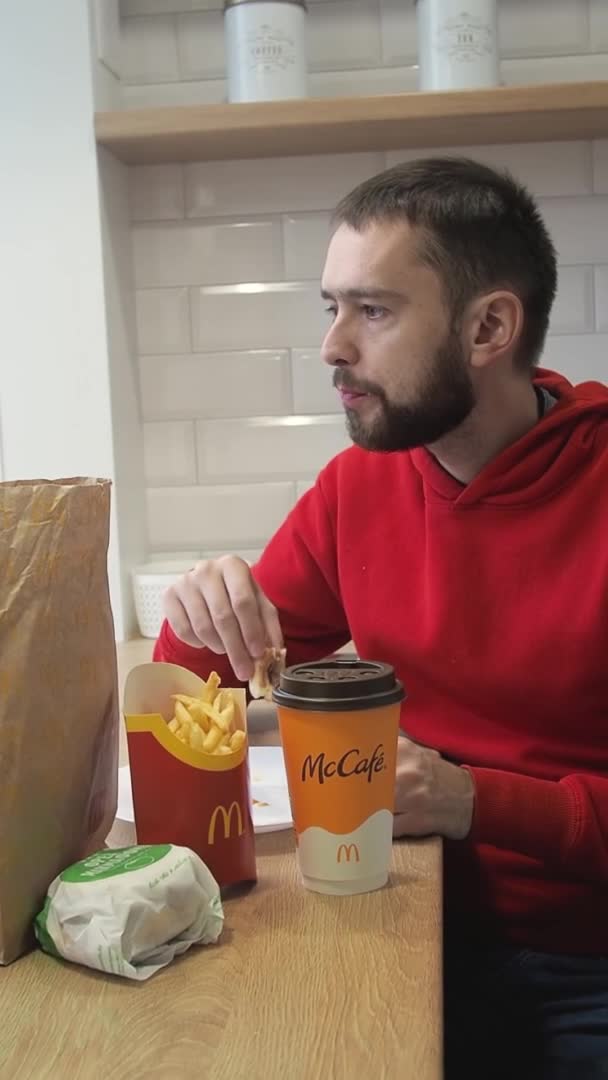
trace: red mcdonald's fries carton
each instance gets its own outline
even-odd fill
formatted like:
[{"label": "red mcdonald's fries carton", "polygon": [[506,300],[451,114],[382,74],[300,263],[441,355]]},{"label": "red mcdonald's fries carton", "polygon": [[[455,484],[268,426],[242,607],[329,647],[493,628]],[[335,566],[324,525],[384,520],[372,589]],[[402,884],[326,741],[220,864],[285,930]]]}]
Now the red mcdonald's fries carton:
[{"label": "red mcdonald's fries carton", "polygon": [[206,682],[182,667],[161,662],[139,665],[131,671],[126,682],[124,698],[136,832],[138,844],[170,843],[190,848],[201,857],[221,886],[256,880],[255,848],[249,788],[245,691],[220,687],[218,677],[213,673]]}]

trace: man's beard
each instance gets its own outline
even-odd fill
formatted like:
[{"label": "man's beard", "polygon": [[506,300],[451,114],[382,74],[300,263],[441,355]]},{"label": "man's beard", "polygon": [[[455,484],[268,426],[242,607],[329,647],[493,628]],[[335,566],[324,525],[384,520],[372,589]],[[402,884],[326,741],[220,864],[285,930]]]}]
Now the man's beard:
[{"label": "man's beard", "polygon": [[367,421],[356,409],[346,408],[346,421],[349,434],[354,443],[367,450],[388,452],[407,450],[433,444],[463,423],[473,410],[475,403],[474,388],[466,367],[465,357],[458,335],[453,330],[435,353],[426,380],[415,401],[409,404],[401,404],[389,401],[383,389],[372,383],[360,383],[350,377],[350,368],[338,368],[334,374],[334,385],[343,389],[369,393],[375,396],[377,404],[375,417]]}]

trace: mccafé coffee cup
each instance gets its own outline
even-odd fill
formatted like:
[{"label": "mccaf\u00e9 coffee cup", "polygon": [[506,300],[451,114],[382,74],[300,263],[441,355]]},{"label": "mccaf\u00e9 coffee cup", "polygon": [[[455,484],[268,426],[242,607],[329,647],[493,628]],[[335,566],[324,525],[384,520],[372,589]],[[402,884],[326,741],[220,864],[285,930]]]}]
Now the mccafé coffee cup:
[{"label": "mccaf\u00e9 coffee cup", "polygon": [[341,895],[377,890],[387,882],[391,854],[397,745],[400,709],[405,693],[390,664],[339,658],[289,667],[281,674],[279,686],[272,693],[278,712],[292,812],[296,833],[298,860],[305,887],[318,892]]}]

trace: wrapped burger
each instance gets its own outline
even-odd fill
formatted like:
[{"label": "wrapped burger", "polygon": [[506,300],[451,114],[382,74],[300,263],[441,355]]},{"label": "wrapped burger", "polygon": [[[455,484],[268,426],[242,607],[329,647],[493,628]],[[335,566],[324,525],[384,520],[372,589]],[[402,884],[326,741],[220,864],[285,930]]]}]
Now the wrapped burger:
[{"label": "wrapped burger", "polygon": [[50,885],[45,905],[35,922],[35,932],[41,946],[47,953],[106,972],[144,981],[194,944],[216,943],[222,931],[224,916],[217,882],[198,855],[186,848],[163,844],[101,851],[67,868]]}]

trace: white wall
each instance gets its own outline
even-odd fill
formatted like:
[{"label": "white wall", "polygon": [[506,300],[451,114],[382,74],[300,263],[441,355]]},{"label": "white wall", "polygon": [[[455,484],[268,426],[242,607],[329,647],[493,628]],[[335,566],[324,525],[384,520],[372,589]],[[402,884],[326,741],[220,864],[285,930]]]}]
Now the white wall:
[{"label": "white wall", "polygon": [[[129,213],[129,169],[101,148],[98,152],[99,208],[101,228],[107,341],[107,361],[110,384],[111,419],[115,471],[114,504],[122,618],[118,634],[119,640],[132,636],[137,630],[131,582],[132,569],[146,559],[147,543],[143,457],[143,439],[135,325],[135,299]],[[121,104],[122,39],[119,12],[119,0],[89,0],[91,51],[94,105],[96,110],[119,108]]]},{"label": "white wall", "polygon": [[112,438],[114,457],[114,506],[116,514],[122,619],[119,638],[130,637],[136,628],[131,579],[132,568],[145,560],[147,544],[143,442],[135,325],[134,285],[129,214],[129,170],[108,152],[99,150],[100,203],[107,342],[107,362],[109,370]]},{"label": "white wall", "polygon": [[[2,102],[2,164],[0,168],[0,206],[2,325],[0,412],[3,470],[5,479],[94,475],[118,479],[112,432],[112,409],[107,336],[97,160],[93,129],[94,106],[88,10],[81,0],[62,0],[61,4],[32,0],[27,4],[13,4],[2,15],[0,94]],[[123,604],[115,497],[109,567],[116,628],[119,638],[128,630],[128,615]]]},{"label": "white wall", "polygon": [[[12,5],[3,17],[1,78],[3,163],[0,172],[2,256],[2,372],[0,398],[4,471],[6,479],[84,475],[113,476],[113,460],[98,202],[97,167],[92,125],[93,100],[90,71],[88,14],[80,0],[67,0],[59,6],[39,0],[25,5]],[[119,596],[115,558],[111,565],[114,598]],[[18,108],[7,107],[8,102],[18,102]]]}]

